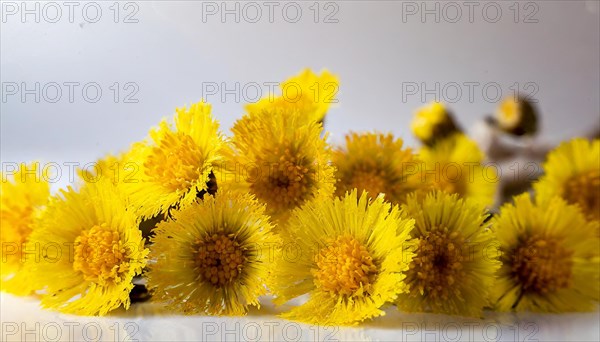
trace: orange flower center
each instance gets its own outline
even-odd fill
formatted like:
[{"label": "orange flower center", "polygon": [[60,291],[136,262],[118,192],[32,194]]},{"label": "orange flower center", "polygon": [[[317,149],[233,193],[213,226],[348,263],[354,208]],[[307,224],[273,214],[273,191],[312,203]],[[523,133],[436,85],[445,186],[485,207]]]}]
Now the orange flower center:
[{"label": "orange flower center", "polygon": [[521,243],[512,254],[512,270],[513,274],[519,281],[524,291],[544,294],[549,292],[553,292],[559,289],[569,287],[571,281],[572,267],[572,252],[565,249],[554,239],[532,236]]},{"label": "orange flower center", "polygon": [[350,236],[341,236],[329,243],[327,247],[323,248],[316,257],[316,268],[312,270],[315,280],[315,284],[318,288],[335,295],[342,295],[346,296],[361,295],[364,293],[369,293],[372,289],[372,284],[378,270],[365,246]]},{"label": "orange flower center", "polygon": [[565,183],[563,196],[570,204],[578,204],[590,219],[600,219],[600,169],[596,169],[573,176]]},{"label": "orange flower center", "polygon": [[160,142],[157,146],[153,147],[151,152],[147,160],[144,164],[146,169],[146,173],[153,181],[158,183],[173,191],[189,189],[195,181],[199,180],[202,174],[204,158],[203,154],[199,147],[189,135],[178,133],[168,133]]},{"label": "orange flower center", "polygon": [[465,278],[465,272],[463,268],[463,264],[465,258],[461,249],[464,240],[460,234],[456,232],[448,232],[447,228],[430,231],[424,236],[420,238],[415,256],[410,264],[408,274],[410,279],[414,280],[417,291],[411,291],[413,294],[426,292],[428,297],[435,303],[441,304],[456,295],[460,295],[457,288],[452,286],[455,282],[460,281]]},{"label": "orange flower center", "polygon": [[295,208],[303,204],[310,196],[313,190],[314,178],[314,170],[304,161],[298,159],[290,149],[286,149],[283,151],[276,150],[274,154],[279,155],[277,162],[269,165],[265,165],[259,169],[256,169],[248,175],[252,191],[257,197],[268,204],[273,211],[287,210]]},{"label": "orange flower center", "polygon": [[104,225],[100,226],[96,225],[90,229],[82,232],[75,240],[74,260],[73,267],[75,271],[82,271],[85,280],[103,284],[110,282],[118,283],[123,279],[123,275],[128,272],[129,266],[126,251],[117,231]]},{"label": "orange flower center", "polygon": [[386,193],[386,182],[384,177],[382,173],[373,170],[371,171],[356,171],[354,174],[350,183],[350,189],[357,188],[359,192],[363,190],[367,191],[370,197],[374,198],[380,193]]},{"label": "orange flower center", "polygon": [[195,261],[198,269],[203,280],[209,282],[213,285],[220,287],[229,284],[240,276],[242,270],[246,259],[244,250],[236,240],[233,234],[215,233],[202,239],[196,240],[195,251],[196,257]]}]

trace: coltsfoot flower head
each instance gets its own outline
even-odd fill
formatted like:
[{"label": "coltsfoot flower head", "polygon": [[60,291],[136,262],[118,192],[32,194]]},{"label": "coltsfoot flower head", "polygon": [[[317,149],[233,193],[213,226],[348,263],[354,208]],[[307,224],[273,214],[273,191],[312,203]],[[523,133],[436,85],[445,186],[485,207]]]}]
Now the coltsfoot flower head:
[{"label": "coltsfoot flower head", "polygon": [[135,215],[126,207],[126,203],[111,182],[99,181],[95,183],[86,183],[78,192],[70,188],[53,197],[39,219],[28,243],[28,250],[36,250],[35,254],[27,256],[26,265],[30,267],[33,281],[47,292],[42,298],[42,306],[66,313],[85,315],[102,315],[121,306],[128,308],[130,303],[129,294],[133,287],[132,280],[134,276],[139,274],[145,265],[148,252],[144,247],[144,241],[138,228],[139,223]]},{"label": "coltsfoot flower head", "polygon": [[449,136],[460,132],[456,124],[452,115],[442,103],[438,102],[433,102],[418,109],[411,124],[411,128],[413,133],[421,142],[427,146],[431,146]]},{"label": "coltsfoot flower head", "polygon": [[[219,171],[218,181],[231,188],[249,192],[266,205],[268,214],[278,223],[283,223],[292,210],[306,203],[330,198],[334,190],[334,167],[329,163],[331,152],[325,137],[321,137],[322,127],[318,122],[307,122],[302,113],[286,106],[272,105],[259,114],[249,113],[234,124],[232,142],[233,152],[224,168],[229,169]],[[233,176],[224,171],[234,173]]]},{"label": "coltsfoot flower head", "polygon": [[260,100],[256,103],[248,104],[245,109],[251,113],[258,113],[269,107],[274,105],[282,107],[288,107],[288,110],[298,110],[303,114],[300,116],[308,122],[323,122],[331,104],[337,103],[336,96],[339,90],[339,83],[337,77],[325,69],[319,74],[314,73],[311,69],[305,69],[299,74],[286,80],[280,85],[281,95],[277,96],[272,94]]},{"label": "coltsfoot flower head", "polygon": [[22,249],[32,231],[35,218],[48,201],[50,194],[50,188],[47,176],[41,168],[39,162],[29,164],[21,163],[13,174],[2,173],[0,188],[0,220],[1,224],[0,235],[1,251],[0,258],[0,290],[20,295],[26,295],[35,290],[29,280],[28,273],[22,261]]},{"label": "coltsfoot flower head", "polygon": [[284,242],[281,255],[276,258],[277,277],[273,277],[271,289],[276,297],[276,302],[281,304],[293,298],[306,294],[311,295],[307,302],[281,315],[286,318],[314,324],[353,325],[384,313],[381,309],[384,304],[394,300],[398,294],[406,290],[404,273],[412,257],[413,244],[407,241],[414,222],[409,219],[403,219],[399,208],[384,201],[383,195],[371,200],[365,191],[359,198],[354,190],[342,198],[310,203],[294,211],[282,236]]},{"label": "coltsfoot flower head", "polygon": [[407,194],[427,186],[426,182],[422,182],[418,170],[420,163],[410,148],[403,148],[403,140],[395,139],[392,134],[368,133],[352,133],[346,136],[346,148],[339,148],[333,152],[333,162],[337,169],[336,195],[343,196],[346,192],[356,188],[360,191],[366,190],[371,198],[377,197],[379,193],[384,193],[387,200],[395,204],[404,202]]},{"label": "coltsfoot flower head", "polygon": [[435,189],[442,190],[451,194],[455,193],[464,198],[469,198],[486,205],[490,206],[494,203],[497,186],[499,179],[493,167],[483,167],[484,155],[475,142],[470,139],[463,134],[455,134],[437,143],[432,147],[423,147],[419,152],[419,158],[425,163],[421,170],[423,178]]},{"label": "coltsfoot flower head", "polygon": [[551,199],[555,196],[560,196],[569,203],[578,205],[589,219],[600,220],[600,138],[592,141],[581,138],[577,138],[568,142],[564,142],[548,154],[547,161],[542,165],[545,173],[534,186],[537,200],[543,202]]},{"label": "coltsfoot flower head", "polygon": [[174,212],[171,220],[161,222],[155,230],[156,234],[153,238],[152,253],[157,262],[150,267],[148,285],[154,289],[157,300],[166,302],[169,307],[188,314],[199,313],[207,313],[215,315],[240,315],[245,314],[249,305],[259,306],[258,297],[266,292],[264,284],[271,271],[275,249],[279,247],[280,241],[271,231],[272,226],[269,222],[269,217],[264,214],[265,208],[249,195],[235,195],[225,192],[220,192],[216,197],[207,196],[204,200]]},{"label": "coltsfoot flower head", "polygon": [[504,99],[497,108],[494,121],[500,129],[506,132],[517,136],[528,135],[532,135],[537,132],[538,120],[537,112],[531,101],[524,97],[515,96],[511,96]]},{"label": "coltsfoot flower head", "polygon": [[489,304],[489,290],[494,284],[494,274],[500,265],[498,261],[497,244],[491,231],[483,226],[486,216],[484,207],[476,201],[461,199],[455,194],[451,195],[441,191],[436,191],[428,194],[422,201],[412,194],[404,207],[408,215],[416,220],[413,235],[417,242],[417,247],[405,280],[409,287],[409,293],[400,295],[397,302],[398,308],[413,312],[429,311],[437,313],[471,316],[480,316],[484,307]]},{"label": "coltsfoot flower head", "polygon": [[514,204],[506,204],[501,208],[500,215],[494,218],[492,222],[500,245],[502,266],[498,274],[498,280],[493,291],[496,309],[503,311],[565,312],[594,310],[600,295],[600,256],[599,247],[600,241],[596,234],[599,225],[598,221],[587,220],[577,207],[569,204],[559,197],[555,197],[542,203],[533,203],[528,193],[514,197]]},{"label": "coltsfoot flower head", "polygon": [[126,152],[115,154],[108,154],[92,163],[86,164],[84,167],[77,170],[78,180],[79,184],[91,183],[95,183],[100,181],[112,183],[116,187],[120,188],[126,183],[137,182],[139,168],[137,163],[131,159],[132,149]]},{"label": "coltsfoot flower head", "polygon": [[226,147],[224,138],[220,132],[218,122],[211,117],[211,105],[204,102],[199,102],[188,108],[177,109],[174,119],[174,127],[165,120],[160,123],[159,127],[150,131],[151,140],[135,144],[132,148],[128,162],[132,162],[139,168],[139,172],[129,181],[123,180],[125,190],[136,211],[142,218],[150,218],[158,214],[167,212],[171,208],[191,203],[198,197],[207,192],[214,193],[216,187],[212,173],[215,166],[222,160],[223,152]]}]

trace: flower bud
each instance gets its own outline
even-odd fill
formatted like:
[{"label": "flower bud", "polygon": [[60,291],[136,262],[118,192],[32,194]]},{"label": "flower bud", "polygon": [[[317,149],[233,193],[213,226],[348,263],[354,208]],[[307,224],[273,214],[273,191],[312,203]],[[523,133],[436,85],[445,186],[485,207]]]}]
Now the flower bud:
[{"label": "flower bud", "polygon": [[414,135],[424,144],[428,146],[432,146],[438,141],[460,131],[455,123],[452,115],[441,102],[433,102],[432,103],[418,109],[411,124],[411,128]]},{"label": "flower bud", "polygon": [[518,96],[511,96],[502,101],[496,110],[495,121],[499,129],[505,132],[516,136],[531,135],[536,134],[538,124],[537,111],[533,104],[526,98]]}]

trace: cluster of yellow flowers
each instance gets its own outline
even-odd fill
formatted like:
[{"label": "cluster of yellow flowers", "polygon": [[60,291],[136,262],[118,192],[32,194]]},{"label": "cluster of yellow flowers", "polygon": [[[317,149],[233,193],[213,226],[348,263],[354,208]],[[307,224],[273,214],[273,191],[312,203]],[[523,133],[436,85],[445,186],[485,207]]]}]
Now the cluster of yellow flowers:
[{"label": "cluster of yellow flowers", "polygon": [[[417,112],[412,131],[425,145],[417,152],[403,146],[403,140],[381,133],[350,133],[344,146],[331,147],[323,123],[331,102],[330,87],[337,87],[337,78],[325,70],[320,75],[307,70],[281,84],[297,84],[301,96],[294,101],[275,95],[246,106],[244,115],[234,124],[231,137],[221,133],[208,103],[202,102],[177,110],[173,121],[165,120],[151,130],[148,139],[133,144],[127,152],[98,161],[96,171],[79,171],[79,183],[51,196],[48,183],[40,180],[40,164],[24,164],[10,177],[3,175],[1,194],[2,290],[20,295],[37,294],[44,307],[75,314],[102,315],[118,307],[129,308],[133,278],[143,273],[153,300],[185,314],[242,315],[264,295],[271,294],[278,305],[307,294],[307,301],[290,308],[282,317],[309,323],[352,325],[384,314],[383,307],[390,304],[408,312],[429,312],[480,317],[484,309],[553,312],[593,310],[599,298],[600,264],[600,140],[573,139],[550,152],[544,167],[545,175],[534,185],[535,195],[524,193],[491,214],[497,184],[486,179],[482,171],[485,156],[474,142],[459,131],[442,104],[435,103]],[[144,225],[153,229],[143,234]]]}]

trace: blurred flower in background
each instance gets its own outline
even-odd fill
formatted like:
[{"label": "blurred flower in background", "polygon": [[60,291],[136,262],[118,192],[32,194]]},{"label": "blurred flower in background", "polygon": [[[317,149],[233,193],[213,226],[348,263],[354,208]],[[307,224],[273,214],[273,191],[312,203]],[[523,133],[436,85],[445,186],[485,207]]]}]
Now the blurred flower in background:
[{"label": "blurred flower in background", "polygon": [[433,146],[437,141],[442,140],[449,136],[461,131],[457,126],[453,117],[453,116],[443,104],[439,102],[433,102],[418,109],[415,114],[411,126],[412,132],[425,146]]},{"label": "blurred flower in background", "polygon": [[531,136],[537,133],[538,125],[538,118],[537,111],[532,103],[527,98],[516,96],[511,96],[503,100],[497,108],[494,123],[504,132],[517,136]]},{"label": "blurred flower in background", "polygon": [[336,195],[341,196],[355,188],[360,191],[365,190],[371,198],[377,197],[380,193],[384,193],[386,200],[394,204],[404,203],[407,195],[414,191],[429,188],[428,184],[422,180],[419,171],[421,163],[411,148],[404,148],[402,139],[396,138],[391,134],[373,133],[351,133],[346,136],[346,145],[338,148],[333,153],[332,160],[337,169]]},{"label": "blurred flower in background", "polygon": [[257,102],[248,104],[245,107],[247,112],[254,113],[260,112],[272,106],[281,107],[294,111],[296,110],[302,113],[302,117],[309,122],[323,122],[328,111],[331,105],[337,103],[336,96],[339,90],[339,83],[336,76],[326,70],[322,70],[320,74],[316,74],[310,69],[305,69],[301,73],[282,82],[280,86],[281,95],[270,94]]},{"label": "blurred flower in background", "polygon": [[433,147],[424,146],[419,151],[419,157],[424,163],[421,173],[423,178],[435,188],[451,194],[457,194],[461,197],[472,199],[477,202],[490,207],[494,204],[496,191],[499,179],[494,167],[483,167],[484,155],[475,142],[463,134],[458,133],[437,142]]},{"label": "blurred flower in background", "polygon": [[412,235],[417,241],[415,256],[410,264],[405,281],[409,287],[409,292],[400,295],[396,303],[399,309],[411,312],[427,312],[478,317],[482,315],[483,308],[489,305],[489,292],[494,283],[496,271],[500,266],[492,232],[484,225],[487,215],[483,205],[471,198],[463,199],[456,194],[449,194],[442,191],[434,191],[421,200],[416,196],[410,196],[408,202],[403,207],[409,217],[415,219],[415,228]]},{"label": "blurred flower in background", "polygon": [[562,196],[568,203],[578,205],[589,219],[600,220],[600,140],[596,139],[592,141],[580,138],[563,143],[548,154],[547,159],[543,166],[545,173],[534,186],[537,195],[540,201],[551,199],[555,196]]},{"label": "blurred flower in background", "polygon": [[598,234],[599,222],[587,220],[576,206],[568,204],[558,196],[540,203],[533,202],[529,194],[523,194],[514,198],[514,203],[507,203],[501,208],[500,215],[493,219],[492,226],[500,244],[502,266],[492,289],[497,309],[503,311],[566,312],[587,311],[596,309],[600,291],[600,255]]},{"label": "blurred flower in background", "polygon": [[34,227],[34,221],[48,201],[50,194],[50,185],[42,173],[44,172],[38,161],[30,164],[23,163],[19,164],[18,169],[11,175],[5,173],[1,174],[0,199],[1,203],[0,210],[0,220],[1,224],[0,235],[2,265],[0,269],[0,290],[19,295],[28,295],[33,289],[28,270],[24,268],[22,256],[23,252],[22,248],[27,241]]}]

